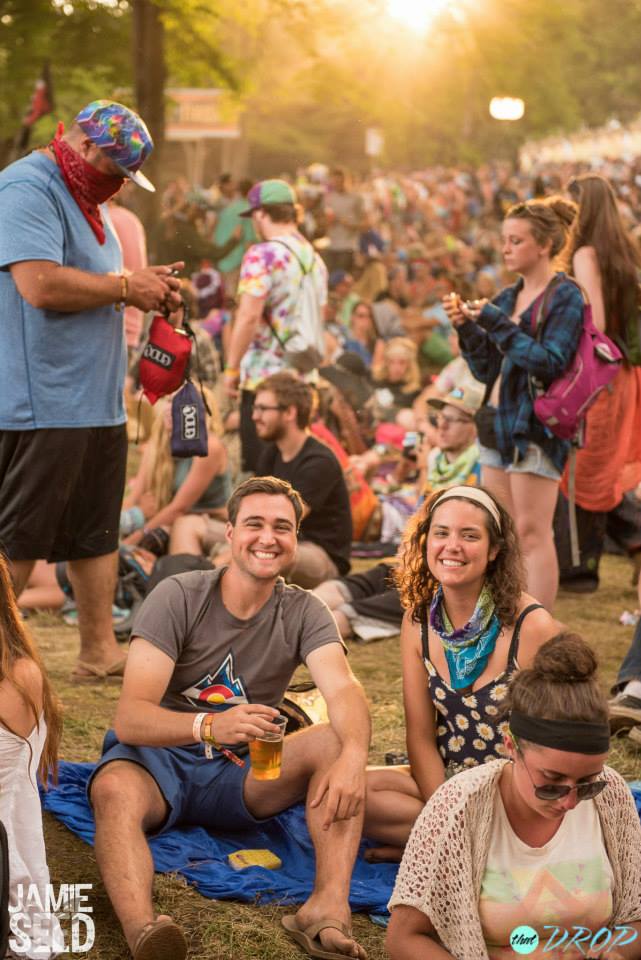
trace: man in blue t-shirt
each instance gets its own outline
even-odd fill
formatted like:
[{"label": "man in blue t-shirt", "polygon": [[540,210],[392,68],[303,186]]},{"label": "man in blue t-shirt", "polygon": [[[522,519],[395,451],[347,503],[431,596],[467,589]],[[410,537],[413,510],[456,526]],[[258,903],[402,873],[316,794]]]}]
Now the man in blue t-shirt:
[{"label": "man in blue t-shirt", "polygon": [[0,313],[4,344],[0,356],[0,547],[9,558],[16,594],[21,593],[36,560],[66,561],[78,608],[81,648],[73,679],[84,681],[122,675],[124,664],[112,630],[111,608],[116,580],[119,516],[124,486],[127,442],[122,394],[126,359],[123,318],[125,304],[149,311],[178,306],[178,281],[171,272],[182,264],[152,267],[130,273],[123,272],[121,250],[104,203],[119,190],[127,177],[150,191],[154,187],[138,169],[154,146],[142,118],[120,104],[100,99],[83,108],[65,134],[61,125],[52,143],[9,166],[0,175]]}]

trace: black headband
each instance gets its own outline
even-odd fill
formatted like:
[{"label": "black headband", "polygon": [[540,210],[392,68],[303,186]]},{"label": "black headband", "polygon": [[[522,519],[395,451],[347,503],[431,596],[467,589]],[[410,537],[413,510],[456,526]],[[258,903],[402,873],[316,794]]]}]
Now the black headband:
[{"label": "black headband", "polygon": [[512,709],[509,722],[510,730],[514,735],[538,745],[549,747],[563,751],[595,755],[605,753],[609,750],[610,738],[609,722],[598,723],[577,721],[534,718]]}]

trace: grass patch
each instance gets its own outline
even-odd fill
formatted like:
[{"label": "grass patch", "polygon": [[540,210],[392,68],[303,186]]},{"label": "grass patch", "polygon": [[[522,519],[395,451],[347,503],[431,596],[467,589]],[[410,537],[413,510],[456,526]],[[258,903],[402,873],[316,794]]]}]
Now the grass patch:
[{"label": "grass patch", "polygon": [[[190,942],[190,960],[300,960],[302,955],[281,930],[278,918],[287,911],[274,905],[258,906],[206,900],[175,875],[157,876],[154,889],[156,910],[171,914],[183,927]],[[112,720],[119,692],[116,686],[75,686],[68,681],[78,647],[77,630],[63,625],[59,619],[49,614],[34,616],[29,623],[37,639],[56,688],[66,708],[62,753],[64,760],[91,761],[98,757],[103,737]],[[586,596],[560,595],[555,616],[588,639],[600,655],[604,688],[610,686],[632,638],[633,629],[619,626],[618,619],[622,609],[636,607],[636,592],[629,586],[630,566],[623,558],[606,557],[602,565],[602,585],[598,593]],[[393,638],[367,645],[350,645],[350,663],[369,696],[373,720],[372,763],[383,763],[387,750],[405,750],[398,638]],[[45,818],[45,832],[52,883],[93,883],[91,899],[96,927],[96,941],[90,956],[104,960],[121,960],[129,954],[99,877],[93,851],[48,814]],[[641,751],[624,738],[614,741],[610,763],[628,779],[641,779]],[[383,932],[362,916],[354,916],[354,930],[372,960],[384,959]]]}]

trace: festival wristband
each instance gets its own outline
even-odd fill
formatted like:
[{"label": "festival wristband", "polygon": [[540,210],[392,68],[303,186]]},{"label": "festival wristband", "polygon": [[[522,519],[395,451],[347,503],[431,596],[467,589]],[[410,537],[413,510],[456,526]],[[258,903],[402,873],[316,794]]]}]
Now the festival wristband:
[{"label": "festival wristband", "polygon": [[203,742],[213,745],[216,749],[220,749],[220,745],[215,736],[213,730],[213,725],[215,717],[215,713],[207,713],[205,717],[201,731],[201,738]]},{"label": "festival wristband", "polygon": [[192,733],[193,739],[197,742],[202,742],[201,731],[202,724],[207,715],[203,712],[197,714],[194,718],[192,728]]},{"label": "festival wristband", "polygon": [[226,367],[224,371],[224,375],[228,376],[232,376],[235,378],[240,375],[240,369],[231,367]]},{"label": "festival wristband", "polygon": [[244,768],[246,762],[238,757],[230,750],[218,743],[213,732],[213,725],[216,714],[212,712],[205,715],[201,738],[205,744],[205,756],[209,759],[213,759],[214,754],[213,751],[216,750],[226,758],[240,768]]}]

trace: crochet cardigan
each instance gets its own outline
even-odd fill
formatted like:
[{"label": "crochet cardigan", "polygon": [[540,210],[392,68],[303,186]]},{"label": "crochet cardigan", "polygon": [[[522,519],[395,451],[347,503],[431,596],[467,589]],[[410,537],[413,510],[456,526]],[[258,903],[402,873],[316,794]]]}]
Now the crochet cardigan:
[{"label": "crochet cardigan", "polygon": [[[442,944],[456,960],[489,960],[478,912],[480,893],[489,850],[495,796],[501,772],[508,761],[494,760],[456,775],[440,786],[427,803],[415,824],[404,853],[389,908],[399,905],[412,906],[428,916]],[[609,786],[594,799],[601,823],[606,850],[613,872],[613,910],[609,926],[641,921],[641,826],[632,795],[625,781],[616,771],[606,766],[603,772]]]}]

